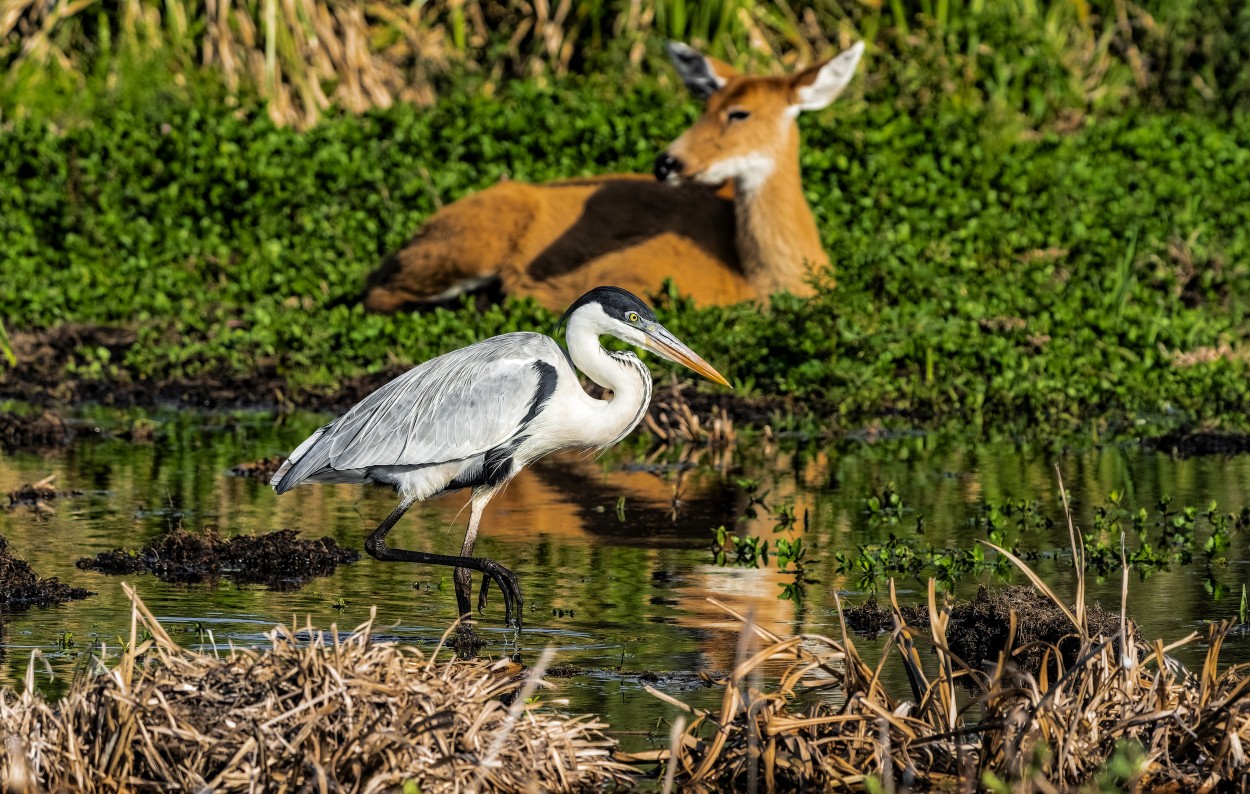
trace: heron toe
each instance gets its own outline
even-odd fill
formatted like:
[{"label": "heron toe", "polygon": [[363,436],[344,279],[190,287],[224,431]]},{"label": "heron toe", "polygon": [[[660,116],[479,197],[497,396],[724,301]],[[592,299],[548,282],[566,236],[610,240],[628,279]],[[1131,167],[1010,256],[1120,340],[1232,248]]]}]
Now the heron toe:
[{"label": "heron toe", "polygon": [[486,594],[489,586],[488,582],[493,579],[499,587],[503,596],[505,611],[505,625],[510,626],[514,625],[519,630],[522,626],[522,612],[523,600],[518,580],[515,574],[495,561],[487,559],[481,559],[481,571],[490,578],[483,582],[479,595],[479,610],[484,609],[486,602]]}]

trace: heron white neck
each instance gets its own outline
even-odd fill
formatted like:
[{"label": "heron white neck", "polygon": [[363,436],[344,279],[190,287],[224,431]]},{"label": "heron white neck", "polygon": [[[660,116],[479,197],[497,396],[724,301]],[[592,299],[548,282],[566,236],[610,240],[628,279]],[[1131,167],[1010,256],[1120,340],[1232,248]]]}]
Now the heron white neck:
[{"label": "heron white neck", "polygon": [[651,393],[651,377],[645,366],[635,358],[623,359],[609,354],[599,342],[599,336],[608,332],[599,320],[603,317],[601,310],[597,318],[594,313],[579,312],[569,319],[566,335],[568,350],[575,367],[596,383],[613,393],[608,400],[596,400],[586,396],[591,401],[587,407],[594,417],[589,417],[587,426],[599,432],[598,446],[605,446],[617,441],[633,429],[641,420],[649,404]]}]

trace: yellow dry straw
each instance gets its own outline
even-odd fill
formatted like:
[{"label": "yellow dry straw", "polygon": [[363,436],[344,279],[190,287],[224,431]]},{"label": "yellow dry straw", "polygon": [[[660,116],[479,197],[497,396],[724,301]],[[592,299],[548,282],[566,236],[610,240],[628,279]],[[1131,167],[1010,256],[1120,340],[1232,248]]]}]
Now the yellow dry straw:
[{"label": "yellow dry straw", "polygon": [[[81,82],[92,64],[78,62],[83,53],[138,53],[161,58],[166,67],[179,73],[200,66],[217,71],[232,94],[247,88],[266,100],[271,117],[279,124],[312,125],[333,105],[354,113],[399,102],[431,103],[434,79],[461,63],[493,77],[568,73],[575,58],[604,50],[609,40],[626,43],[631,66],[639,66],[648,40],[676,38],[762,68],[795,68],[863,39],[880,43],[901,61],[977,83],[983,61],[994,56],[974,32],[946,38],[956,19],[987,14],[985,3],[973,3],[941,15],[922,14],[925,24],[911,29],[903,4],[835,3],[822,12],[764,0],[721,0],[712,3],[585,0],[435,0],[431,2],[395,2],[388,0],[95,0],[0,0],[0,63],[11,75],[59,71]],[[1073,90],[1093,104],[1125,93],[1132,82],[1144,88],[1149,76],[1131,34],[1135,28],[1154,32],[1156,24],[1146,11],[1118,0],[1114,17],[1095,18],[1084,3],[1013,1],[1018,23],[1043,32],[1054,61]],[[488,53],[492,61],[476,63],[471,58]]]},{"label": "yellow dry straw", "polygon": [[[986,780],[1012,780],[1012,792],[1070,791],[1092,780],[1122,742],[1133,741],[1145,750],[1134,784],[1176,790],[1208,790],[1243,784],[1250,772],[1245,746],[1250,739],[1250,679],[1243,664],[1220,672],[1219,653],[1230,623],[1209,626],[1205,661],[1198,676],[1184,669],[1167,654],[1198,639],[1196,632],[1171,645],[1134,640],[1124,613],[1129,578],[1122,579],[1120,628],[1113,637],[1089,635],[1079,535],[1073,523],[1070,530],[1078,576],[1076,608],[1070,611],[1025,563],[997,546],[1068,618],[1081,645],[1074,664],[1067,668],[1057,645],[1050,645],[1036,676],[1013,663],[1027,647],[1014,647],[1017,615],[1011,617],[1009,648],[990,669],[973,669],[951,652],[945,635],[952,604],[939,605],[933,580],[928,589],[929,628],[938,674],[927,675],[891,585],[890,596],[894,627],[876,669],[864,663],[850,639],[838,604],[841,640],[809,634],[783,640],[711,598],[712,603],[744,622],[744,631],[767,644],[718,683],[725,690],[720,712],[697,710],[648,687],[652,694],[684,711],[691,724],[668,750],[617,755],[622,761],[667,763],[666,775],[683,791],[743,791],[754,778],[760,791],[859,791],[874,777],[886,791],[899,787],[973,790]],[[880,684],[881,670],[896,648],[910,684],[911,699],[895,699]],[[770,693],[744,681],[777,662],[787,665]],[[960,707],[957,686],[973,692]],[[818,703],[800,695],[821,693]]]},{"label": "yellow dry straw", "polygon": [[[178,647],[128,586],[133,607],[130,643],[114,668],[79,677],[59,702],[47,702],[34,688],[34,656],[23,692],[0,691],[0,789],[8,791],[72,790],[84,792],[198,790],[222,792],[303,790],[373,792],[415,785],[421,792],[524,792],[538,779],[548,791],[576,791],[630,780],[631,769],[609,758],[613,743],[602,734],[603,724],[591,716],[569,717],[544,704],[515,695],[520,686],[531,692],[539,677],[514,675],[509,660],[437,663],[414,649],[373,640],[373,618],[346,636],[306,626],[299,636],[284,626],[272,631],[268,650],[229,648],[226,652],[202,653]],[[500,698],[515,696],[511,709]]]}]

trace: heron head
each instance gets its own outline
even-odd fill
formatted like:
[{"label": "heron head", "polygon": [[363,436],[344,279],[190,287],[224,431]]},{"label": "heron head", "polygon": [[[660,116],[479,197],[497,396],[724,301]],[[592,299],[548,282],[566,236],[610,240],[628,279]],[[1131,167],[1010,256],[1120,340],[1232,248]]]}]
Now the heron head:
[{"label": "heron head", "polygon": [[561,318],[557,326],[568,324],[571,331],[574,324],[588,323],[587,329],[598,335],[609,334],[629,343],[650,350],[671,361],[684,365],[713,382],[732,387],[724,377],[658,322],[652,308],[630,292],[618,287],[604,286],[593,289],[574,302]]}]

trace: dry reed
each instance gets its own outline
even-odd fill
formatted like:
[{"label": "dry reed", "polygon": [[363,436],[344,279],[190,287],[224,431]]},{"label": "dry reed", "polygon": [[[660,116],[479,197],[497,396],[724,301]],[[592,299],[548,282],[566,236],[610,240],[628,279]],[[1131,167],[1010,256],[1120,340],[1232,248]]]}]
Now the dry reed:
[{"label": "dry reed", "polygon": [[[690,725],[671,749],[620,757],[635,762],[664,760],[681,790],[746,791],[755,779],[759,791],[860,790],[874,780],[881,791],[938,788],[971,792],[983,788],[1017,792],[1068,791],[1090,783],[1126,742],[1143,747],[1142,761],[1120,786],[1183,791],[1246,790],[1250,774],[1245,745],[1250,741],[1250,679],[1241,665],[1220,671],[1220,648],[1231,627],[1226,623],[1208,627],[1205,661],[1197,675],[1182,668],[1168,654],[1199,639],[1196,633],[1169,645],[1135,639],[1122,606],[1129,582],[1125,568],[1119,629],[1110,637],[1092,633],[1086,620],[1083,573],[1080,568],[1074,610],[1062,602],[1024,563],[1000,548],[1066,616],[1080,648],[1072,665],[1054,644],[1042,649],[1050,659],[1036,676],[1014,663],[1030,647],[1016,643],[1018,624],[1013,613],[1006,652],[983,668],[972,668],[951,652],[946,633],[952,605],[940,603],[932,580],[928,592],[928,640],[934,660],[923,665],[917,636],[906,624],[891,588],[894,628],[879,663],[872,665],[860,656],[843,623],[840,638],[809,635],[782,638],[744,620],[744,634],[761,648],[748,648],[731,674],[718,682],[725,692],[718,714],[694,709],[652,689],[652,694],[682,709]],[[897,698],[881,683],[882,671],[891,656],[898,657],[910,686],[910,698]],[[760,688],[752,679],[780,665],[785,668],[770,691]],[[1073,526],[1072,543],[1080,542]]]},{"label": "dry reed", "polygon": [[718,448],[732,446],[737,439],[732,418],[723,405],[711,407],[703,420],[694,409],[677,379],[673,378],[667,393],[656,393],[651,408],[644,418],[645,427],[663,443],[673,446],[690,443],[701,444]]},{"label": "dry reed", "polygon": [[423,791],[531,791],[538,780],[548,791],[576,791],[630,779],[629,769],[609,758],[611,743],[600,731],[604,726],[592,717],[570,717],[515,693],[532,689],[534,676],[517,675],[509,662],[437,662],[416,650],[374,640],[372,620],[344,637],[336,631],[274,629],[269,649],[202,653],[178,647],[128,587],[133,607],[130,645],[115,666],[78,678],[60,702],[47,702],[34,687],[34,657],[22,692],[0,691],[0,787],[7,791],[329,791],[372,792],[399,788]]},{"label": "dry reed", "polygon": [[434,100],[431,77],[447,70],[450,54],[443,26],[432,22],[434,13],[426,3],[342,2],[327,0],[124,0],[116,7],[101,0],[0,0],[0,60],[14,75],[26,68],[80,74],[85,65],[78,60],[95,49],[84,44],[93,35],[83,31],[87,20],[117,27],[106,38],[115,37],[119,51],[137,53],[165,52],[176,62],[169,65],[184,71],[195,63],[217,70],[232,95],[246,89],[266,99],[270,117],[279,124],[312,125],[333,105],[357,113],[376,107],[386,108],[398,101],[427,104]]},{"label": "dry reed", "polygon": [[[926,4],[863,2],[794,5],[767,0],[718,0],[714,2],[605,0],[437,0],[410,3],[381,0],[0,0],[0,67],[13,73],[61,73],[81,82],[94,56],[128,52],[157,57],[169,69],[184,73],[197,64],[218,71],[230,92],[250,91],[266,100],[270,116],[278,123],[309,126],[334,105],[355,113],[400,101],[431,102],[436,79],[458,64],[497,77],[563,74],[583,65],[609,45],[624,48],[634,68],[642,62],[648,40],[675,38],[713,49],[733,61],[754,61],[757,68],[794,68],[868,38],[908,64],[930,52],[934,70],[976,76],[983,48],[974,32],[961,47],[946,38],[954,17],[982,15],[984,3],[936,14]],[[1155,30],[1153,19],[1138,6],[1116,2],[1117,14],[1101,19],[1085,3],[1019,2],[1020,22],[1043,30],[1057,68],[1091,104],[1125,94],[1131,81],[1144,88],[1150,76],[1131,34],[1133,29]]]}]

